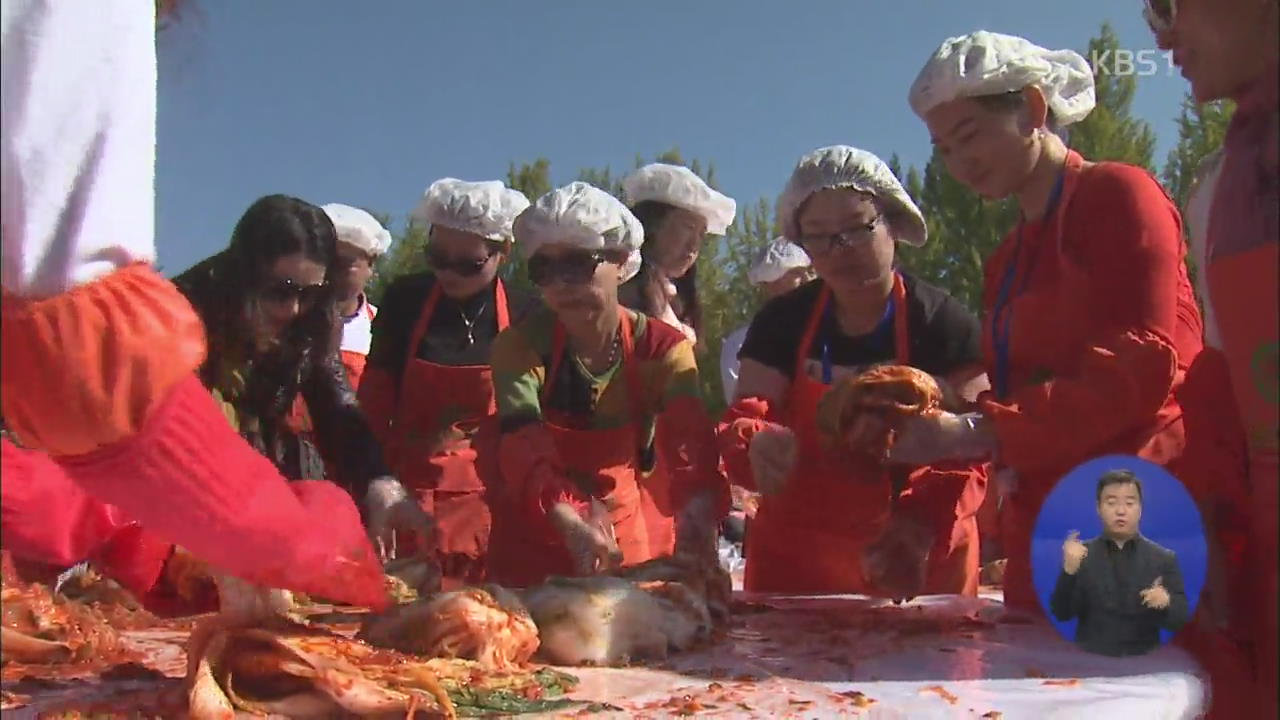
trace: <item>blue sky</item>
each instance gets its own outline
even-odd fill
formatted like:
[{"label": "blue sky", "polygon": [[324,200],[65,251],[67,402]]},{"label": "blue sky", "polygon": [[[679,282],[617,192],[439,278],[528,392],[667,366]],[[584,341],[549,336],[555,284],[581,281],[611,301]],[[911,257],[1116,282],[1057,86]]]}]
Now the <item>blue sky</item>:
[{"label": "blue sky", "polygon": [[[926,58],[945,37],[982,29],[1021,35],[1047,47],[1083,49],[1104,20],[1112,23],[1126,49],[1149,49],[1153,42],[1140,16],[1141,0],[1082,0],[1069,4],[1000,0],[898,0],[889,3],[864,0],[649,0],[434,1],[430,0],[196,0],[195,10],[161,37],[157,183],[158,240],[161,266],[173,273],[224,247],[239,214],[258,196],[281,191],[318,203],[342,202],[390,213],[398,227],[431,181],[447,175],[472,180],[503,178],[510,163],[549,157],[555,183],[568,182],[583,167],[631,168],[637,153],[649,156],[677,145],[685,157],[714,161],[720,186],[744,205],[775,196],[800,154],[824,145],[844,142],[919,165],[929,157],[928,134],[906,104],[906,91]],[[1177,137],[1174,122],[1186,83],[1162,65],[1156,76],[1140,78],[1135,113],[1152,123],[1159,137],[1159,162]]]}]

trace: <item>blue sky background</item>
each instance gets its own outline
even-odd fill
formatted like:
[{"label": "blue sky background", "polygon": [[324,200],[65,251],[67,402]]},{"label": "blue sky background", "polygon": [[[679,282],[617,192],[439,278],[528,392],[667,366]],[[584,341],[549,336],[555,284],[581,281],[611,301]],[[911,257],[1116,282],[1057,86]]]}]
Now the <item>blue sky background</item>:
[{"label": "blue sky background", "polygon": [[[1143,515],[1140,521],[1140,531],[1144,536],[1176,553],[1191,611],[1195,609],[1205,581],[1207,562],[1207,550],[1202,520],[1196,505],[1182,483],[1159,466],[1132,456],[1117,455],[1098,458],[1084,463],[1063,478],[1050,494],[1042,508],[1034,532],[1032,555],[1033,580],[1039,598],[1053,624],[1069,640],[1074,640],[1076,621],[1058,621],[1048,612],[1048,601],[1062,567],[1062,543],[1072,530],[1078,530],[1082,541],[1101,535],[1102,525],[1096,511],[1096,486],[1098,478],[1107,470],[1128,469],[1138,476],[1143,486]],[[1161,631],[1162,641],[1168,641],[1172,633]]]},{"label": "blue sky background", "polygon": [[[574,0],[445,2],[429,0],[195,0],[195,9],[160,37],[159,145],[157,210],[160,263],[171,274],[224,247],[238,215],[258,196],[283,191],[317,203],[343,202],[391,213],[398,227],[430,181],[446,175],[476,180],[504,177],[510,163],[549,157],[555,183],[568,182],[582,167],[630,168],[638,152],[648,157],[676,145],[686,157],[714,161],[720,186],[744,205],[775,196],[800,154],[826,144],[847,143],[920,166],[929,156],[928,134],[906,104],[906,91],[924,61],[945,37],[982,29],[1019,34],[1047,47],[1083,50],[1103,21],[1110,21],[1127,49],[1149,49],[1153,42],[1140,16],[1141,0],[1082,0],[1069,4],[1011,0],[783,1],[739,0]],[[1135,113],[1151,122],[1159,137],[1158,163],[1176,139],[1175,119],[1186,83],[1163,66],[1157,76],[1140,78]]]}]

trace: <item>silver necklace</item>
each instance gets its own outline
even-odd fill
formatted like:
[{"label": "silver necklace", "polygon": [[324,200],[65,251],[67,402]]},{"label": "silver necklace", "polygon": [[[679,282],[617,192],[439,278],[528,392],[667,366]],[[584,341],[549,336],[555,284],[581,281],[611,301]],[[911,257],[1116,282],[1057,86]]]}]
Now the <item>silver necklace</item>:
[{"label": "silver necklace", "polygon": [[456,306],[466,329],[466,342],[463,348],[469,348],[475,344],[474,331],[474,326],[485,309],[487,305],[487,301],[482,303],[476,312],[474,317],[468,319],[461,306],[461,305]]}]

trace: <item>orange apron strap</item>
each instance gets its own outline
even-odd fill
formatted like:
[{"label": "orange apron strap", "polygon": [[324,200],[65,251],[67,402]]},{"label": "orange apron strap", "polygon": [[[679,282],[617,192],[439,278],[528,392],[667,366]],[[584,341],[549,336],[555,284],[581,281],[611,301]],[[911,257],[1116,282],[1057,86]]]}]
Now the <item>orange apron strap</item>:
[{"label": "orange apron strap", "polygon": [[504,285],[501,278],[497,278],[495,288],[495,308],[497,327],[498,332],[505,330],[510,324],[509,308]]},{"label": "orange apron strap", "polygon": [[900,365],[908,365],[910,360],[910,345],[908,333],[909,329],[905,285],[901,274],[895,272],[891,299],[894,311],[895,361]]},{"label": "orange apron strap", "polygon": [[821,321],[827,305],[830,300],[831,292],[829,286],[823,283],[817,300],[812,311],[797,351],[795,371],[795,380],[805,376],[805,367],[809,351],[818,333]]},{"label": "orange apron strap", "polygon": [[[442,292],[438,281],[433,285],[423,309],[418,318],[408,342],[402,373],[409,368],[416,357],[418,347],[424,336]],[[392,418],[398,418],[400,411],[400,399],[405,393],[397,391],[397,397]]]}]

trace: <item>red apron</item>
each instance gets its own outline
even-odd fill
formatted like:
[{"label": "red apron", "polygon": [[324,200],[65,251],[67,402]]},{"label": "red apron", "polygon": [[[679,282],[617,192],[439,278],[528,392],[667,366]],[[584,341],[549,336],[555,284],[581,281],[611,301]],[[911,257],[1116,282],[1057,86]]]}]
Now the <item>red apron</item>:
[{"label": "red apron", "polygon": [[[797,350],[795,373],[785,412],[786,424],[797,436],[797,463],[782,494],[762,497],[746,541],[745,590],[759,592],[877,594],[862,576],[861,553],[888,525],[894,502],[894,487],[887,471],[879,464],[829,450],[816,423],[818,403],[831,385],[808,378],[806,367],[809,350],[818,335],[831,293],[824,285]],[[945,592],[976,592],[978,542],[975,515],[980,496],[961,520],[941,535],[929,571],[929,583],[953,586]],[[909,363],[906,293],[901,276],[896,275],[892,294],[896,363]],[[923,467],[911,474],[908,485],[926,480],[932,469]]]},{"label": "red apron", "polygon": [[[568,479],[587,495],[603,501],[608,509],[624,565],[638,564],[657,556],[650,545],[645,517],[639,454],[641,421],[638,409],[642,391],[638,368],[633,359],[632,321],[629,313],[619,307],[622,354],[621,369],[625,374],[628,401],[634,411],[631,424],[611,429],[580,430],[560,425],[544,410],[544,425],[549,430]],[[553,575],[572,576],[576,572],[571,558],[561,540],[523,531],[527,524],[517,500],[504,503],[504,516],[495,524],[490,568],[492,581],[519,587],[534,585]],[[557,323],[553,340],[552,356],[542,393],[544,409],[567,344],[563,327]],[[645,483],[664,472],[660,460],[653,472],[643,479]],[[505,493],[506,498],[518,498],[524,489],[511,487]]]},{"label": "red apron", "polygon": [[[417,358],[417,352],[442,294],[438,282],[432,289],[409,340],[390,439],[386,448],[387,461],[404,487],[416,496],[425,511],[432,513],[437,523],[437,553],[446,583],[475,584],[483,581],[492,519],[485,494],[487,478],[492,477],[497,426],[492,374],[490,366],[445,366]],[[497,279],[495,287],[495,309],[499,333],[510,324],[504,285]],[[398,552],[413,552],[419,540],[410,533],[397,534]]]},{"label": "red apron", "polygon": [[1277,465],[1277,350],[1276,270],[1280,245],[1274,239],[1255,248],[1210,260],[1207,270],[1209,288],[1238,407],[1248,442],[1251,525],[1251,545],[1248,564],[1254,569],[1252,594],[1238,609],[1252,616],[1240,624],[1253,629],[1256,642],[1254,663],[1263,694],[1259,701],[1266,703],[1266,714],[1260,705],[1256,717],[1275,717],[1277,688],[1277,609],[1280,603],[1277,587],[1277,521],[1280,517],[1280,470]]},{"label": "red apron", "polygon": [[[1026,262],[1016,256],[996,273],[988,268],[988,280],[1005,276],[1010,288],[1016,279],[1025,290],[1008,298],[1002,312],[992,306],[989,292],[984,309],[984,350],[988,368],[996,367],[996,376],[1001,374],[994,327],[997,322],[1008,328],[1006,380],[1010,389],[1042,382],[1044,370],[1055,376],[1074,376],[1084,349],[1094,343],[1090,314],[1070,309],[1090,292],[1088,268],[1081,267],[1063,252],[1063,224],[1082,173],[1083,159],[1073,152],[1068,155],[1062,177],[1061,190],[1050,233],[1037,238]],[[1008,561],[1004,577],[1004,599],[1009,606],[1038,611],[1041,606],[1033,586],[1030,563],[1031,539],[1041,505],[1069,466],[1033,476],[1019,476],[1016,490],[1003,504],[1000,521],[1003,545]],[[1182,410],[1171,394],[1153,421],[1079,459],[1075,463],[1106,454],[1131,454],[1166,467],[1178,460],[1184,448]],[[1174,387],[1181,383],[1181,369]]]}]

